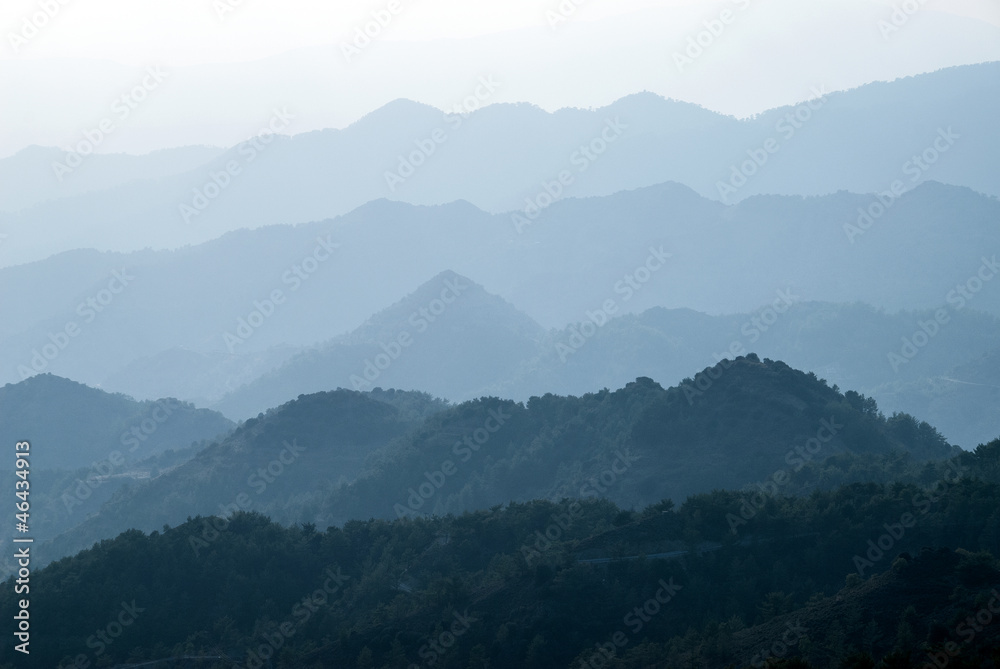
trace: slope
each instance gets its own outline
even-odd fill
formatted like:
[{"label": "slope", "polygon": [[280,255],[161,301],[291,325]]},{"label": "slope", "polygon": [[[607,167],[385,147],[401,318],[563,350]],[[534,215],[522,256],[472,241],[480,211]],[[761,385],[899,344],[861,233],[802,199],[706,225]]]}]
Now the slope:
[{"label": "slope", "polygon": [[193,443],[217,437],[230,431],[235,425],[218,413],[171,399],[137,402],[122,394],[112,394],[49,374],[41,374],[16,384],[8,384],[0,389],[0,432],[12,440],[28,440],[32,445],[32,470],[90,467],[94,461],[105,461],[116,452],[124,464],[172,449],[186,448]]},{"label": "slope", "polygon": [[227,437],[206,447],[189,461],[149,481],[122,488],[97,514],[43,547],[40,552],[51,561],[130,528],[148,530],[182,521],[189,516],[208,513],[228,514],[240,510],[261,511],[283,522],[294,522],[310,516],[317,500],[326,492],[354,479],[363,469],[366,457],[446,405],[424,394],[380,390],[369,394],[341,391],[303,396],[256,419],[248,420]]},{"label": "slope", "polygon": [[230,394],[213,407],[227,415],[241,418],[254,415],[291,397],[339,387],[367,390],[377,386],[424,391],[437,396],[464,399],[486,393],[511,371],[535,356],[544,333],[540,326],[500,298],[486,292],[481,286],[453,272],[444,272],[426,282],[402,300],[376,314],[352,332],[293,357],[278,368]]}]

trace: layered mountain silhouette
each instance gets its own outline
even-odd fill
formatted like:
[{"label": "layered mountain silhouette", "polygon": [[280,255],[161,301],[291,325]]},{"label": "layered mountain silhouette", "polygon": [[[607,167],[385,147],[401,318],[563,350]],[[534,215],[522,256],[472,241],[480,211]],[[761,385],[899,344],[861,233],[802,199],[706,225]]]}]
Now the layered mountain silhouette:
[{"label": "layered mountain silhouette", "polygon": [[851,471],[861,472],[879,458],[909,458],[914,462],[946,457],[954,451],[934,429],[907,416],[886,419],[857,393],[842,394],[815,377],[751,354],[704,370],[712,384],[695,386],[693,380],[666,390],[649,378],[641,378],[614,392],[606,390],[577,397],[546,394],[524,404],[488,397],[447,408],[425,394],[378,390],[368,393],[346,390],[306,395],[249,421],[228,438],[205,448],[187,463],[147,483],[119,492],[97,515],[55,539],[44,550],[52,558],[71,553],[132,527],[148,531],[199,514],[260,511],[281,522],[308,522],[323,527],[356,518],[437,515],[482,509],[516,500],[602,497],[624,505],[647,505],[669,497],[679,501],[694,493],[766,482],[782,471],[781,487],[789,493],[815,486],[815,476],[794,477],[806,467],[842,454],[862,459]]},{"label": "layered mountain silhouette", "polygon": [[[764,193],[816,196],[846,190],[860,193],[890,191],[894,180],[909,188],[928,178],[998,195],[993,157],[1000,149],[992,129],[1000,101],[996,63],[983,63],[827,94],[817,87],[812,108],[797,106],[775,109],[742,121],[648,93],[629,96],[601,109],[564,109],[551,114],[529,105],[497,104],[466,115],[446,116],[434,108],[404,100],[392,102],[342,130],[315,131],[262,144],[243,144],[188,172],[170,176],[166,156],[151,154],[152,167],[128,167],[137,175],[153,177],[133,182],[104,178],[110,188],[51,199],[19,213],[0,214],[0,225],[10,236],[0,257],[3,264],[21,263],[82,246],[128,250],[198,243],[238,228],[317,220],[343,214],[369,201],[386,197],[417,204],[440,204],[462,199],[492,213],[522,208],[565,170],[573,177],[564,195],[575,197],[600,196],[668,181],[683,183],[705,197],[733,202]],[[37,149],[9,158],[5,169],[15,172],[38,163]],[[945,150],[928,163],[918,159],[937,142]],[[609,122],[623,126],[612,144],[604,141]],[[1,208],[9,210],[28,200],[12,194]],[[400,182],[386,176],[404,174]]]},{"label": "layered mountain silhouette", "polygon": [[[720,358],[753,350],[803,369],[813,369],[832,382],[873,395],[885,410],[929,416],[951,441],[971,448],[1000,432],[996,403],[989,384],[1000,385],[1000,374],[984,362],[995,358],[994,343],[1000,339],[1000,320],[975,310],[951,311],[946,324],[938,326],[933,339],[920,348],[906,343],[936,318],[934,310],[890,313],[866,306],[778,300],[779,313],[769,306],[748,314],[710,316],[683,309],[654,308],[639,314],[608,318],[599,329],[588,319],[563,329],[546,331],[507,303],[458,274],[447,272],[424,284],[418,291],[377,315],[355,331],[299,354],[211,406],[236,419],[247,418],[299,395],[339,387],[365,390],[377,386],[421,390],[460,402],[490,393],[521,400],[546,393],[577,394],[598,387],[618,387],[643,374],[676,382]],[[470,290],[441,316],[442,327],[419,316],[449,278]],[[410,343],[406,347],[397,343],[402,335]],[[976,381],[962,379],[974,373]]]},{"label": "layered mountain silhouette", "polygon": [[[14,133],[0,162],[0,432],[13,457],[0,466],[18,516],[6,530],[19,543],[0,556],[0,611],[15,632],[0,636],[0,669],[21,666],[31,638],[32,667],[354,667],[648,669],[655,666],[874,669],[1000,667],[1000,60],[835,91],[859,81],[996,57],[998,28],[973,11],[851,0],[816,10],[738,0],[712,18],[696,6],[598,9],[567,0],[538,10],[538,25],[481,33],[474,21],[446,41],[419,23],[388,27],[401,7],[354,9],[363,22],[336,48],[308,45],[258,60],[151,68],[114,106],[133,107],[169,75],[174,85],[119,134],[111,118],[69,126],[74,109],[101,109],[100,91],[131,68],[121,63],[28,57],[4,69],[0,82],[49,82],[0,105]],[[670,94],[753,114],[740,119],[641,89],[668,69]],[[26,45],[52,15],[42,2],[11,41]],[[758,70],[782,74],[756,79],[720,63],[751,51]],[[474,94],[444,111],[397,95],[436,102],[470,84]],[[585,74],[587,89],[552,89],[549,73]],[[815,59],[800,48],[841,54],[813,84]],[[415,74],[445,67],[456,76],[430,89]],[[191,144],[138,155],[102,152],[168,145],[184,135]],[[73,127],[60,147],[27,145]],[[330,84],[356,94],[331,110]],[[256,106],[282,90],[288,107]],[[507,29],[529,19],[504,14]]]},{"label": "layered mountain silhouette", "polygon": [[[0,378],[11,381],[36,372],[52,372],[95,385],[115,378],[115,389],[131,392],[143,384],[141,362],[128,381],[120,372],[135,361],[179,348],[210,356],[255,355],[245,361],[227,363],[229,380],[193,389],[189,397],[210,397],[282,362],[282,348],[312,346],[359,327],[379,305],[390,305],[446,268],[477,282],[548,328],[578,323],[613,299],[617,316],[658,306],[687,308],[710,313],[747,313],[779,299],[781,290],[802,301],[863,302],[887,309],[932,309],[1000,311],[1000,296],[991,280],[995,263],[989,249],[1000,245],[998,202],[968,190],[929,182],[900,198],[885,214],[852,239],[845,230],[875,198],[844,193],[818,198],[759,196],[728,208],[672,183],[599,198],[556,202],[519,234],[508,216],[487,214],[465,203],[425,208],[379,200],[334,221],[234,232],[200,246],[173,251],[109,254],[78,250],[18,268],[0,269],[0,304],[10,318],[0,325]],[[906,283],[884,280],[888,276],[908,276]],[[911,239],[903,253],[897,235]],[[76,336],[63,336],[72,323]]]}]

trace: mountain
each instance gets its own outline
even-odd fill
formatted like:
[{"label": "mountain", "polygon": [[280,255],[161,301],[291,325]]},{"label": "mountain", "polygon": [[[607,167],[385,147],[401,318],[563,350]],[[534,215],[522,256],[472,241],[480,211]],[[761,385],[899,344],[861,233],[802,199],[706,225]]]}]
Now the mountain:
[{"label": "mountain", "polygon": [[[586,198],[676,180],[706,197],[733,203],[763,193],[814,196],[845,190],[860,193],[890,192],[895,182],[907,190],[929,178],[997,196],[997,175],[993,158],[1000,149],[992,125],[1000,106],[999,63],[962,66],[841,92],[802,91],[811,102],[774,109],[744,121],[648,93],[627,96],[599,109],[563,109],[550,113],[526,104],[497,104],[451,114],[407,100],[394,101],[341,130],[319,130],[236,145],[207,164],[182,174],[126,183],[41,203],[29,209],[0,215],[0,228],[7,234],[0,265],[19,264],[85,245],[127,252],[148,247],[173,248],[202,242],[238,228],[318,220],[344,214],[372,200],[388,197],[415,204],[441,204],[462,199],[490,212],[511,211],[545,195],[545,183],[555,193],[560,173],[567,172],[558,197]],[[276,110],[271,119],[291,133],[289,112]],[[139,176],[157,169],[135,169]]]},{"label": "mountain", "polygon": [[245,418],[296,396],[338,387],[368,390],[376,386],[423,390],[437,396],[465,399],[489,393],[512,370],[534,358],[545,333],[539,325],[499,297],[490,294],[470,280],[450,271],[437,275],[402,300],[376,314],[352,332],[298,354],[279,367],[226,396],[215,408],[227,415]]},{"label": "mountain", "polygon": [[[580,322],[609,303],[616,316],[660,306],[714,313],[750,312],[789,294],[797,301],[864,302],[887,310],[948,308],[950,316],[964,309],[1000,313],[1000,292],[977,275],[992,277],[994,258],[983,250],[1000,246],[1000,202],[967,190],[928,182],[908,193],[858,237],[844,232],[873,198],[845,193],[813,198],[759,196],[728,207],[704,199],[685,187],[667,184],[590,199],[566,199],[553,204],[519,234],[509,216],[487,214],[464,202],[425,208],[379,200],[336,220],[231,233],[204,245],[177,250],[111,254],[79,250],[16,268],[0,269],[0,309],[9,316],[0,326],[0,380],[12,381],[42,370],[96,385],[114,377],[141,387],[145,383],[120,370],[178,347],[209,356],[260,354],[276,347],[308,347],[353,330],[373,314],[447,268],[478,283],[549,329]],[[267,368],[252,357],[236,363],[189,397],[206,397],[241,383],[247,370]],[[908,276],[906,283],[885,282],[885,276]],[[909,241],[905,253],[900,252],[900,234]],[[137,392],[124,384],[115,390]]]},{"label": "mountain", "polygon": [[[953,451],[933,427],[906,416],[888,421],[853,391],[844,396],[812,375],[794,370],[784,364],[750,355],[723,361],[701,372],[708,384],[698,385],[691,379],[665,390],[649,378],[640,378],[621,389],[565,398],[548,394],[520,404],[484,398],[436,415],[406,439],[394,445],[371,471],[349,486],[331,492],[320,508],[317,524],[343,523],[350,518],[459,513],[513,501],[599,496],[623,506],[642,506],[667,498],[679,501],[694,493],[770,480],[778,470],[801,471],[809,462],[847,453],[873,458],[907,451],[917,460],[940,459]],[[458,472],[447,472],[449,461]],[[801,451],[808,442],[811,454]]]},{"label": "mountain", "polygon": [[[377,390],[370,394],[344,390],[303,396],[248,422],[228,438],[201,451],[194,459],[146,484],[136,486],[110,500],[96,516],[54,540],[44,551],[55,558],[132,527],[146,531],[199,514],[244,510],[262,511],[282,522],[308,522],[324,526],[358,518],[457,513],[515,501],[599,496],[623,505],[643,506],[668,497],[679,501],[694,493],[770,480],[779,470],[787,476],[780,485],[796,491],[813,475],[794,476],[810,462],[854,454],[856,477],[879,458],[886,478],[900,472],[900,462],[942,459],[954,451],[932,427],[905,415],[885,420],[873,403],[854,393],[841,394],[814,377],[752,354],[705,370],[714,382],[702,391],[686,383],[667,390],[645,377],[621,389],[571,397],[546,395],[522,404],[486,397],[443,410],[426,395]],[[378,398],[385,397],[415,398],[416,412],[405,418]],[[842,475],[831,470],[822,475],[832,480]]]},{"label": "mountain", "polygon": [[[760,355],[784,361],[796,368],[814,370],[830,382],[873,396],[884,410],[928,417],[952,442],[971,448],[1000,434],[997,397],[972,383],[990,383],[986,380],[959,382],[968,372],[951,370],[957,366],[969,371],[987,369],[975,360],[1000,341],[1000,319],[969,309],[949,311],[948,322],[935,331],[934,342],[912,352],[903,344],[935,319],[935,311],[888,313],[862,304],[842,305],[814,302],[779,302],[780,314],[768,307],[746,314],[711,316],[684,309],[652,308],[640,314],[611,317],[598,329],[590,319],[560,330],[542,332],[524,316],[496,297],[488,298],[495,305],[486,327],[475,332],[430,326],[415,344],[397,352],[394,347],[400,334],[416,330],[406,319],[428,303],[415,294],[379,315],[358,331],[296,356],[278,368],[230,394],[212,407],[238,420],[302,394],[337,387],[367,388],[377,385],[407,389],[426,388],[433,394],[462,402],[488,393],[523,401],[537,394],[578,394],[597,387],[620,387],[641,375],[676,382],[717,359],[755,349]],[[441,318],[461,318],[470,302],[463,297]],[[935,400],[916,390],[925,386],[952,390]],[[378,355],[389,355],[385,370],[374,366]],[[420,289],[431,294],[440,278]],[[483,370],[483,360],[496,361],[494,368]],[[488,295],[472,283],[475,293],[486,300]]]},{"label": "mountain", "polygon": [[[83,522],[124,487],[168,470],[191,457],[210,440],[224,436],[236,426],[221,414],[170,398],[139,402],[120,394],[110,394],[48,373],[0,388],[0,432],[12,440],[29,442],[31,537],[40,542],[50,539]],[[0,471],[7,480],[15,480],[12,459]]]},{"label": "mountain", "polygon": [[229,513],[239,510],[259,511],[284,522],[296,522],[327,491],[354,479],[364,468],[367,457],[446,405],[422,393],[398,393],[392,390],[361,393],[343,390],[304,396],[256,419],[248,420],[226,438],[206,446],[189,461],[146,482],[123,488],[94,516],[52,541],[43,552],[54,558],[77,551],[99,538],[114,536],[127,528],[153,529],[201,513]]},{"label": "mountain", "polygon": [[705,364],[754,349],[759,355],[781,360],[798,369],[812,370],[833,384],[857,390],[875,398],[886,413],[900,411],[926,418],[952,442],[971,449],[1000,433],[1000,404],[990,385],[1000,385],[1000,374],[992,374],[990,361],[995,362],[995,342],[1000,341],[1000,319],[969,308],[945,308],[943,325],[936,322],[937,310],[887,312],[862,304],[836,304],[777,299],[776,303],[745,314],[710,316],[683,309],[653,308],[642,313],[610,319],[589,338],[578,334],[589,321],[552,333],[536,359],[507,376],[499,386],[502,395],[520,399],[547,392],[573,394],[594,387],[616,387],[641,374],[678,381]]},{"label": "mountain", "polygon": [[41,374],[16,384],[8,384],[0,388],[0,431],[12,439],[29,441],[31,445],[31,467],[33,472],[46,469],[66,470],[92,466],[95,461],[104,462],[113,454],[125,464],[170,450],[187,448],[193,443],[227,434],[235,425],[220,414],[173,399],[139,402],[120,394],[112,394],[49,374]]}]

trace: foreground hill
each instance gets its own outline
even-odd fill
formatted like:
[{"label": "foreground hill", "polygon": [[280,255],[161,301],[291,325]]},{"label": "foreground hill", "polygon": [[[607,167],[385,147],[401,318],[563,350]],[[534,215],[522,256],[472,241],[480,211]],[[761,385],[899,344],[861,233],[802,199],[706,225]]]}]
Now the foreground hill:
[{"label": "foreground hill", "polygon": [[[734,535],[725,519],[739,510],[744,495],[723,491],[690,499],[678,509],[667,501],[636,513],[602,501],[513,504],[459,517],[355,522],[321,532],[311,525],[285,529],[256,514],[239,513],[225,520],[198,518],[148,535],[134,530],[32,574],[32,612],[44,611],[52,630],[31,654],[39,666],[68,667],[83,660],[108,664],[200,657],[211,667],[277,665],[393,669],[419,662],[446,667],[553,667],[608,666],[631,669],[653,666],[762,666],[761,655],[809,661],[785,667],[872,667],[881,658],[887,667],[912,667],[943,651],[954,656],[952,667],[987,667],[999,644],[994,612],[1000,607],[1000,564],[996,559],[1000,486],[973,478],[983,467],[995,467],[1000,444],[962,458],[968,477],[947,476],[946,490],[908,485],[855,485],[802,498],[771,497],[762,512]],[[916,516],[859,575],[856,558],[904,515]],[[0,589],[0,610],[12,616],[16,606],[12,582]],[[14,667],[13,636],[0,640],[0,662]],[[208,541],[202,538],[205,525],[216,528]]]},{"label": "foreground hill", "polygon": [[[202,451],[194,460],[108,502],[95,517],[57,539],[43,550],[52,560],[133,527],[146,531],[199,514],[224,513],[237,509],[264,511],[282,522],[309,522],[323,527],[359,518],[455,513],[534,499],[604,497],[626,506],[643,506],[665,498],[681,500],[691,494],[767,481],[782,471],[781,486],[790,492],[852,479],[850,472],[815,474],[806,467],[837,455],[857,457],[853,481],[876,465],[889,477],[900,471],[886,462],[939,460],[954,451],[932,427],[907,416],[879,416],[874,402],[851,392],[841,394],[813,376],[752,355],[706,369],[713,383],[702,391],[691,380],[669,390],[644,377],[615,392],[605,390],[580,397],[546,395],[522,404],[496,398],[484,398],[443,409],[424,395],[376,390],[371,394],[345,390],[304,396],[243,425],[231,437]],[[413,405],[407,414],[377,398],[387,397]]]},{"label": "foreground hill", "polygon": [[954,451],[934,428],[904,415],[885,420],[872,401],[849,391],[845,396],[814,376],[752,354],[732,360],[725,360],[701,373],[706,385],[690,379],[666,390],[649,378],[640,378],[617,391],[604,390],[579,397],[541,396],[520,404],[490,398],[469,402],[436,415],[386,453],[373,469],[350,486],[331,492],[315,521],[319,524],[341,523],[353,518],[459,513],[514,501],[598,496],[625,506],[644,506],[666,497],[679,501],[692,494],[719,488],[738,488],[785,474],[781,486],[804,484],[795,477],[811,462],[849,453],[866,458],[908,453],[915,460],[941,459]]}]

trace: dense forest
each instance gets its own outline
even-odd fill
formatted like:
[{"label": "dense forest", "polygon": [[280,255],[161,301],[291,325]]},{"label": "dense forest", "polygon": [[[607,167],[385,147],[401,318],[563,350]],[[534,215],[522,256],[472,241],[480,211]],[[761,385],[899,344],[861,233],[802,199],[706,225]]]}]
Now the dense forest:
[{"label": "dense forest", "polygon": [[[415,519],[354,521],[322,531],[311,524],[282,527],[255,513],[237,513],[227,518],[201,517],[148,534],[133,530],[49,566],[31,577],[32,610],[44,613],[47,636],[33,651],[35,666],[116,666],[170,658],[201,657],[196,666],[355,667],[713,667],[717,666],[920,667],[934,657],[947,657],[951,667],[981,667],[999,661],[1000,607],[1000,439],[968,453],[924,467],[926,483],[853,484],[804,496],[726,491],[694,495],[677,507],[669,500],[635,511],[594,499],[513,503],[474,513]],[[0,592],[0,608],[11,611],[13,590],[9,581]],[[10,667],[13,639],[5,639],[1,652]]]}]

